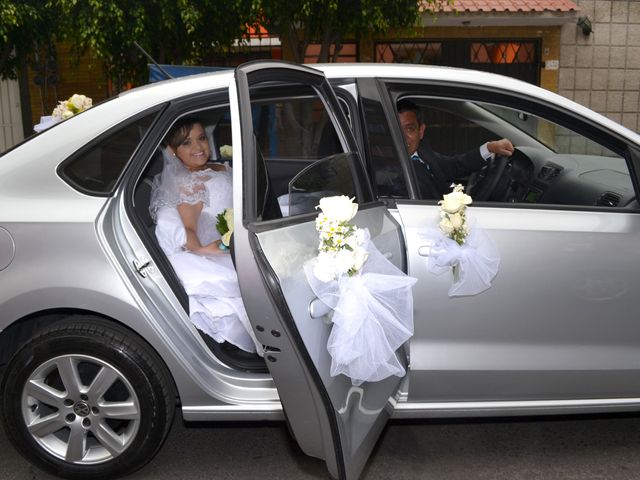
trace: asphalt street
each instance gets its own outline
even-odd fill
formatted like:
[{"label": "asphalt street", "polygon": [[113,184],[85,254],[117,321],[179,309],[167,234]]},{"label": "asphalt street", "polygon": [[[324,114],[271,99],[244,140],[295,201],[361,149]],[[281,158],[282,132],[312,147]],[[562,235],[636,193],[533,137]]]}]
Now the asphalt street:
[{"label": "asphalt street", "polygon": [[[615,415],[617,416],[467,420],[433,420],[413,422],[391,422],[385,431],[366,468],[362,480],[386,479],[403,480],[423,479],[438,480],[543,480],[637,480],[640,476],[640,415]],[[322,462],[303,455],[291,439],[284,424],[273,423],[185,425],[177,418],[167,441],[157,456],[141,470],[127,478],[132,480],[195,479],[324,479],[329,478]],[[0,476],[1,480],[48,479],[55,478],[34,467],[17,454],[8,441],[4,431],[0,430]]]}]

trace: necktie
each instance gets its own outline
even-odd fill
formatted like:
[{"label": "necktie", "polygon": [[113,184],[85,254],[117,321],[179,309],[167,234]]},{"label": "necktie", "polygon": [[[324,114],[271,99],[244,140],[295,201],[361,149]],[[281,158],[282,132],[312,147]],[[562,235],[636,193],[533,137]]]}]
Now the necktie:
[{"label": "necktie", "polygon": [[427,163],[419,156],[417,152],[410,156],[410,158],[414,161],[416,161],[420,163],[425,166],[426,170],[430,173],[431,169],[428,163]]},{"label": "necktie", "polygon": [[429,164],[422,159],[417,152],[410,156],[412,161],[415,161],[422,166],[414,169],[416,172],[420,194],[420,198],[427,199],[434,199],[440,197],[436,185],[436,181]]}]

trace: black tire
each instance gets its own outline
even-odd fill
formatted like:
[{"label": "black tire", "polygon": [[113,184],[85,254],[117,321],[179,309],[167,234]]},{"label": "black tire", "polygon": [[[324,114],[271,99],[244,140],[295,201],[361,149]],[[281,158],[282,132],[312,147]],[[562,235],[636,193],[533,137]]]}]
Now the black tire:
[{"label": "black tire", "polygon": [[164,442],[171,426],[175,409],[175,390],[166,368],[155,352],[137,335],[116,324],[92,316],[72,316],[37,333],[15,353],[7,366],[2,387],[2,414],[6,432],[18,450],[29,460],[55,475],[72,479],[104,479],[118,477],[135,471],[152,459]]}]

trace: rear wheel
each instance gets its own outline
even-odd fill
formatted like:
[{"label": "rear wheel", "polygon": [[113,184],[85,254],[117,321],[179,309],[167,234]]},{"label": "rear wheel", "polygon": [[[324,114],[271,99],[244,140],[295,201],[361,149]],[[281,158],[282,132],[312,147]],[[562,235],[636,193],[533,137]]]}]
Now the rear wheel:
[{"label": "rear wheel", "polygon": [[174,389],[164,366],[153,350],[134,334],[121,327],[93,317],[72,317],[38,333],[15,353],[7,367],[2,388],[2,414],[7,433],[22,454],[52,473],[69,478],[108,478],[127,474],[141,467],[153,457],[164,441],[171,425],[175,407]]}]

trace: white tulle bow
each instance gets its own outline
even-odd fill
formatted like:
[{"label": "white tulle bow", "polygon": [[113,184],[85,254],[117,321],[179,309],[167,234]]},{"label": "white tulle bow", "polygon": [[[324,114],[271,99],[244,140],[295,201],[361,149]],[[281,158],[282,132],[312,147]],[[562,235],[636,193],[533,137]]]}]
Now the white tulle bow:
[{"label": "white tulle bow", "polygon": [[360,273],[353,276],[343,275],[336,280],[322,282],[313,274],[316,258],[304,264],[305,275],[313,291],[320,300],[333,309],[332,328],[327,345],[327,349],[332,359],[330,373],[333,377],[342,374],[348,376],[354,385],[382,380],[393,375],[401,377],[407,373],[394,352],[413,335],[413,301],[411,288],[418,279],[407,276],[384,257],[369,240],[369,235],[367,230],[365,247],[370,254]]},{"label": "white tulle bow", "polygon": [[420,235],[423,239],[431,244],[430,252],[427,262],[427,270],[438,275],[455,268],[454,281],[448,293],[449,297],[475,295],[490,288],[493,280],[497,274],[500,262],[499,253],[492,240],[480,228],[473,228],[462,246],[455,241],[447,237],[436,228],[424,230]]}]

